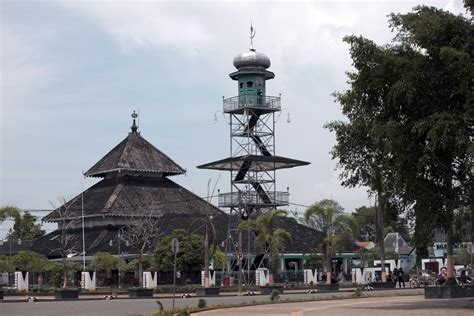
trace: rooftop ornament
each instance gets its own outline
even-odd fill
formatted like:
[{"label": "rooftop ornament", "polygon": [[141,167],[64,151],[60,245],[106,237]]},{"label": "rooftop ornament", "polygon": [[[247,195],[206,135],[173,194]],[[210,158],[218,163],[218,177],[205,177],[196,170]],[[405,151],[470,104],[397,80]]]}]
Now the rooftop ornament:
[{"label": "rooftop ornament", "polygon": [[251,21],[250,32],[250,39],[251,45],[250,49],[251,51],[255,51],[254,47],[253,46],[253,38],[255,37],[256,33],[256,32],[253,27],[252,23]]},{"label": "rooftop ornament", "polygon": [[136,124],[136,119],[138,116],[135,111],[135,109],[131,115],[132,119],[133,117],[133,123],[131,128],[132,132],[132,133],[136,133],[138,128],[138,126]]}]

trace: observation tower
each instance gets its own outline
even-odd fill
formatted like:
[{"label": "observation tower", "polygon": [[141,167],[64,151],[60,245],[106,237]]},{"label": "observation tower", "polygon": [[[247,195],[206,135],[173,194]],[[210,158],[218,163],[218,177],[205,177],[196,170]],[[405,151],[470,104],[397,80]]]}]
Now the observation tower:
[{"label": "observation tower", "polygon": [[229,74],[230,78],[237,81],[238,95],[234,97],[223,99],[223,112],[229,116],[230,136],[230,157],[202,165],[197,168],[231,171],[230,192],[224,193],[219,192],[218,203],[219,208],[230,208],[230,215],[237,211],[245,221],[254,212],[258,215],[289,204],[289,191],[278,191],[276,185],[276,171],[280,169],[291,168],[310,164],[308,162],[282,157],[276,155],[275,136],[276,114],[281,111],[281,96],[267,96],[266,91],[266,81],[275,78],[274,73],[268,70],[271,64],[270,59],[263,53],[256,51],[253,46],[254,30],[251,26],[251,46],[249,50],[238,55],[233,59],[233,64],[237,70]]}]

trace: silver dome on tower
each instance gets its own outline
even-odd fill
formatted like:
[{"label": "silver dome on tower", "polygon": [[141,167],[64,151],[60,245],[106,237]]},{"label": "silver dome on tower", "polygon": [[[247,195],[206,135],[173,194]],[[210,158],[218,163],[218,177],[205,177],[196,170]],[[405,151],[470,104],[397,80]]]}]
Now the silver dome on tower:
[{"label": "silver dome on tower", "polygon": [[263,53],[258,52],[252,48],[248,51],[240,54],[236,56],[233,60],[233,65],[238,69],[250,67],[254,68],[259,68],[266,69],[270,67],[271,63],[270,59]]},{"label": "silver dome on tower", "polygon": [[254,49],[253,44],[253,39],[256,33],[252,25],[251,24],[250,30],[250,34],[251,46],[249,50],[240,54],[235,57],[233,61],[233,65],[239,70],[243,68],[255,68],[266,69],[270,67],[271,63],[269,58],[263,53],[258,52]]}]

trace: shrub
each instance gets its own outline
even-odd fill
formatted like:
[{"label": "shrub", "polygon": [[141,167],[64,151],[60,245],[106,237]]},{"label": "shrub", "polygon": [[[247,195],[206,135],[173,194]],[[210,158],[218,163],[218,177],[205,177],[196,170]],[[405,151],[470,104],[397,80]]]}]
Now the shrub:
[{"label": "shrub", "polygon": [[271,291],[270,299],[273,303],[274,302],[278,301],[280,297],[280,294],[278,290],[275,289]]},{"label": "shrub", "polygon": [[207,306],[207,301],[204,299],[199,299],[198,304],[198,308],[206,308]]},{"label": "shrub", "polygon": [[352,294],[352,297],[356,298],[361,297],[362,293],[362,292],[360,288],[356,288],[355,292]]}]

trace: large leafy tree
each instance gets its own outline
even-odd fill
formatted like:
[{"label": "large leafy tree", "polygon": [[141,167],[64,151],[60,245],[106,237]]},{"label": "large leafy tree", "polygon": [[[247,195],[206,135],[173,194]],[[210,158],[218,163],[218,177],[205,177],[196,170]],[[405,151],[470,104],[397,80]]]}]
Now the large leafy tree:
[{"label": "large leafy tree", "polygon": [[10,237],[17,240],[34,240],[43,236],[45,232],[42,228],[40,224],[36,222],[37,218],[27,211],[25,211],[22,215],[16,216],[14,219],[13,231]]},{"label": "large leafy tree", "polygon": [[168,236],[162,238],[156,246],[153,252],[153,257],[152,264],[157,271],[168,272],[173,270],[174,257],[171,244],[173,238],[177,238],[180,244],[179,251],[177,257],[177,270],[191,273],[189,272],[201,271],[203,259],[202,258],[204,252],[203,237],[196,234],[189,235],[184,229],[176,229]]},{"label": "large leafy tree", "polygon": [[347,236],[352,236],[353,241],[358,232],[357,224],[354,218],[337,210],[335,206],[331,204],[326,204],[316,203],[306,209],[304,217],[306,222],[309,226],[322,233],[321,245],[321,249],[324,255],[324,260],[326,264],[326,272],[327,274],[326,281],[329,285],[331,282],[331,259],[333,255],[343,239]]},{"label": "large leafy tree", "polygon": [[269,268],[269,283],[273,285],[273,277],[278,268],[279,254],[283,245],[291,243],[291,236],[289,232],[282,228],[277,228],[276,226],[278,218],[287,216],[288,212],[285,210],[277,209],[268,214],[260,215],[255,219],[241,222],[238,226],[239,230],[249,229],[254,232],[256,236],[254,241],[256,248],[260,248],[264,251],[269,253],[269,260],[268,264]]},{"label": "large leafy tree", "polygon": [[401,207],[412,206],[411,213],[415,219],[415,242],[425,247],[429,241],[420,237],[437,227],[446,231],[448,238],[448,276],[453,276],[453,245],[455,241],[454,226],[455,218],[470,209],[473,202],[473,158],[472,145],[474,137],[474,92],[472,88],[474,75],[474,29],[468,18],[459,16],[431,7],[419,6],[408,14],[390,14],[390,25],[397,33],[391,44],[382,47],[363,37],[349,36],[344,39],[350,46],[350,52],[355,70],[348,74],[350,89],[336,96],[348,121],[331,122],[328,127],[336,133],[337,142],[333,152],[334,158],[338,158],[344,185],[365,185],[378,194],[378,206],[384,211],[399,211]]},{"label": "large leafy tree", "polygon": [[[361,241],[376,241],[376,225],[375,221],[376,215],[376,208],[372,207],[362,206],[363,207],[356,208],[352,215],[356,221],[359,229],[357,238]],[[409,231],[406,218],[402,217],[395,213],[391,213],[384,217],[384,235],[390,232],[397,232],[401,234],[405,241],[409,242],[411,237]]]},{"label": "large leafy tree", "polygon": [[47,271],[49,267],[49,262],[46,256],[33,251],[25,250],[23,251],[19,251],[17,255],[13,256],[12,261],[13,264],[16,269],[24,271],[37,272],[37,273]]}]

